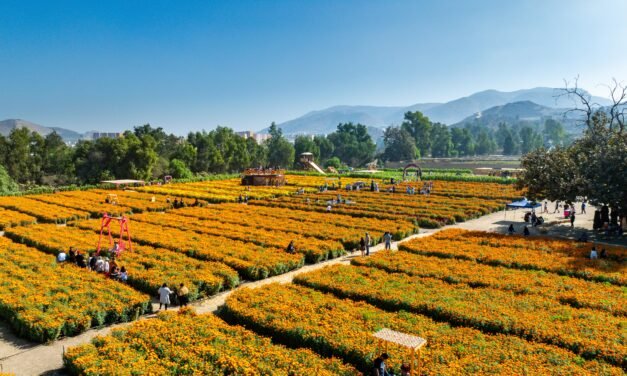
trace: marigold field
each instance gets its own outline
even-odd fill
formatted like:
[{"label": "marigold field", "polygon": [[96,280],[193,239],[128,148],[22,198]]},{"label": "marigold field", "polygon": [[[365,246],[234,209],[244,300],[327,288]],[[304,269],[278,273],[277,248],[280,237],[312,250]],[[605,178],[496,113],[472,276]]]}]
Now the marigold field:
[{"label": "marigold field", "polygon": [[[451,228],[401,242],[398,251],[383,251],[295,276],[293,283],[248,288],[245,283],[268,278],[339,257],[356,249],[367,232],[376,245],[388,230],[395,241],[411,237],[421,228],[437,228],[473,219],[502,209],[505,203],[523,196],[512,185],[458,181],[435,181],[431,194],[406,194],[407,186],[420,191],[421,182],[400,183],[394,187],[377,180],[381,192],[370,192],[368,180],[361,191],[343,189],[360,179],[289,175],[285,187],[241,187],[239,178],[148,186],[126,191],[97,189],[0,198],[1,227],[5,236],[0,238],[0,319],[19,336],[38,342],[50,342],[96,327],[135,320],[151,310],[158,287],[166,281],[170,286],[187,285],[192,305],[221,292],[234,290],[215,314],[200,314],[190,307],[116,328],[108,335],[95,337],[91,342],[66,349],[62,359],[69,374],[106,375],[218,374],[223,375],[366,375],[379,350],[372,333],[384,327],[423,337],[428,341],[421,354],[423,375],[505,374],[510,375],[623,375],[627,366],[627,279],[625,271],[626,248],[608,247],[609,259],[588,260],[590,244],[540,237],[527,238]],[[129,217],[133,250],[125,250],[116,261],[130,272],[125,284],[68,263],[59,265],[54,256],[73,245],[85,254],[96,251],[103,212]],[[407,351],[390,344],[390,366],[397,375],[408,358]],[[119,238],[120,225],[111,225],[112,237]],[[295,253],[285,251],[292,240]]]}]

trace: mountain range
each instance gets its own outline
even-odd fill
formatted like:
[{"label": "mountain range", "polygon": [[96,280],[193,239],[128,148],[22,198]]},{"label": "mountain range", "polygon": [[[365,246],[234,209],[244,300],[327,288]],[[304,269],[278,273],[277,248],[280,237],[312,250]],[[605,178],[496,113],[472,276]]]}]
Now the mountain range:
[{"label": "mountain range", "polygon": [[0,121],[0,134],[7,137],[13,129],[20,128],[25,128],[38,133],[43,136],[45,136],[55,131],[67,142],[75,142],[84,137],[85,135],[68,129],[57,127],[47,127],[28,121],[20,119],[8,119]]},{"label": "mountain range", "polygon": [[[397,125],[402,122],[404,113],[408,111],[420,111],[429,117],[431,121],[438,122],[453,126],[458,126],[481,119],[481,123],[488,119],[492,122],[506,121],[510,122],[516,119],[535,121],[550,117],[568,122],[574,122],[572,115],[564,117],[564,113],[576,104],[570,97],[560,96],[562,90],[553,88],[539,87],[537,88],[520,90],[509,92],[490,90],[478,92],[466,97],[459,98],[445,103],[421,103],[408,106],[334,106],[326,109],[310,112],[300,117],[278,124],[286,135],[305,134],[327,134],[333,132],[339,123],[347,122],[360,123],[370,127],[383,128],[392,125]],[[603,106],[609,105],[610,101],[605,98],[592,96],[592,100]],[[260,132],[267,132],[267,128]]]}]

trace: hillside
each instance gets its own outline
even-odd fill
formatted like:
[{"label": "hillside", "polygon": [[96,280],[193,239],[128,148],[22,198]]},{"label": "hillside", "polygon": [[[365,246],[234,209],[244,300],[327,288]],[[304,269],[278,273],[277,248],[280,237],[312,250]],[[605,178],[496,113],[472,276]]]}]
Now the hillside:
[{"label": "hillside", "polygon": [[[334,131],[338,123],[352,121],[379,128],[394,124],[398,125],[402,122],[403,114],[408,111],[421,111],[433,121],[448,124],[454,124],[474,119],[477,113],[481,113],[485,116],[486,111],[512,103],[523,102],[532,103],[543,108],[534,108],[528,104],[497,109],[493,111],[511,113],[524,118],[560,117],[566,108],[572,107],[574,102],[570,98],[564,97],[559,97],[560,89],[540,87],[509,92],[490,90],[478,92],[466,97],[459,98],[445,103],[421,103],[408,106],[387,107],[377,106],[334,106],[326,109],[310,112],[300,117],[278,124],[283,130],[285,134],[326,134]],[[593,97],[594,101],[604,105],[610,104],[608,99],[599,97]],[[268,131],[265,129],[260,132]]]},{"label": "hillside", "polygon": [[74,142],[78,140],[82,137],[82,134],[74,131],[58,127],[47,127],[28,121],[20,119],[8,119],[0,121],[0,134],[7,137],[13,129],[20,128],[25,128],[38,133],[43,136],[45,136],[55,131],[67,142]]}]

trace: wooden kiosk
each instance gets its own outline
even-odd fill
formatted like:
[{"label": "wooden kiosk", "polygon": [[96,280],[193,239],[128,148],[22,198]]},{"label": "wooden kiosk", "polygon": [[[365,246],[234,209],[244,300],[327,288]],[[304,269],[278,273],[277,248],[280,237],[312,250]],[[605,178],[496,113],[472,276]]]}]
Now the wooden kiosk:
[{"label": "wooden kiosk", "polygon": [[427,341],[424,338],[384,328],[371,335],[377,339],[377,343],[376,354],[378,354],[382,347],[387,353],[388,344],[391,343],[407,348],[410,352],[409,375],[415,376],[413,375],[419,376],[421,371],[420,350],[426,345]]},{"label": "wooden kiosk", "polygon": [[271,169],[248,169],[244,171],[242,179],[240,184],[247,186],[284,186],[286,183],[285,174],[285,170]]}]

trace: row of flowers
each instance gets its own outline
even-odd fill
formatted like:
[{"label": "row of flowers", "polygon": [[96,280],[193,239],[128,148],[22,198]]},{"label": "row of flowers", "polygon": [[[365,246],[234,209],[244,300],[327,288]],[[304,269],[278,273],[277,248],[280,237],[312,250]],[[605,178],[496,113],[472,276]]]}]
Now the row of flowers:
[{"label": "row of flowers", "polygon": [[[188,217],[180,216],[170,212],[166,217],[147,214],[141,214],[133,216],[134,220],[155,225],[163,225],[165,232],[172,228],[213,236],[221,236],[236,240],[248,242],[263,246],[282,249],[287,247],[290,241],[294,241],[296,252],[304,254],[306,262],[314,263],[337,257],[345,253],[343,246],[340,242],[333,240],[324,240],[314,237],[302,235],[298,233],[282,231],[278,228],[265,229],[260,226],[254,224],[246,226],[234,223],[226,223],[219,219],[200,219],[192,220]],[[351,240],[358,243],[359,238]]]},{"label": "row of flowers", "polygon": [[0,256],[3,260],[0,264],[0,316],[14,329],[18,336],[41,342],[53,341],[60,336],[75,335],[95,326],[122,321],[131,321],[150,309],[150,297],[136,291],[125,285],[104,278],[99,274],[87,272],[71,265],[61,265],[56,263],[54,258],[30,247],[14,243],[5,237],[0,237]]},{"label": "row of flowers", "polygon": [[254,223],[265,228],[274,228],[284,231],[294,231],[311,236],[334,239],[344,241],[350,237],[346,235],[346,230],[355,231],[362,237],[365,232],[378,233],[383,233],[387,231],[396,234],[395,241],[416,233],[417,229],[415,225],[409,221],[400,221],[384,220],[373,218],[355,218],[350,216],[333,213],[319,213],[249,205],[228,204],[215,205],[210,208],[184,208],[174,212],[178,215],[196,218],[218,218],[226,222],[238,220],[243,223]]},{"label": "row of flowers", "polygon": [[17,211],[0,208],[0,230],[11,227],[16,226],[20,226],[32,224],[36,222],[36,218],[30,215],[22,213]]},{"label": "row of flowers", "polygon": [[[221,262],[235,269],[244,279],[257,280],[284,273],[304,265],[304,256],[300,254],[290,254],[281,249],[266,247],[221,236],[213,236],[147,223],[134,221],[131,225],[132,240],[146,245],[173,250],[197,259]],[[100,232],[100,222],[94,220],[74,222],[75,226],[96,232]],[[112,229],[112,233],[119,237],[119,229]]]},{"label": "row of flowers", "polygon": [[[388,328],[425,338],[427,343],[422,352],[423,374],[444,375],[477,374],[533,374],[622,375],[621,369],[598,361],[586,361],[570,352],[554,346],[529,342],[518,337],[499,334],[489,335],[472,328],[454,327],[446,323],[438,323],[427,317],[406,312],[387,312],[370,304],[342,299],[301,286],[274,284],[255,289],[241,289],[230,295],[220,314],[229,321],[240,322],[260,333],[271,335],[289,346],[298,347],[307,347],[325,356],[338,356],[365,372],[371,372],[372,361],[382,350],[371,335],[377,330]],[[390,345],[388,350],[392,367],[397,369],[402,361],[409,361],[407,350]],[[360,283],[352,280],[342,283]]]},{"label": "row of flowers", "polygon": [[390,273],[374,268],[339,265],[295,277],[295,282],[343,297],[367,301],[384,309],[409,311],[427,315],[439,321],[443,320],[455,325],[469,326],[488,333],[499,333],[519,336],[529,340],[551,344],[568,349],[588,359],[599,359],[621,366],[626,366],[627,350],[623,319],[604,312],[590,309],[579,309],[560,304],[555,300],[539,295],[518,295],[510,292],[488,288],[475,289],[464,285],[452,285],[438,279],[414,277],[399,273]]},{"label": "row of flowers", "polygon": [[598,283],[541,271],[535,271],[512,269],[475,263],[471,261],[455,259],[442,260],[441,258],[425,256],[402,251],[393,253],[381,252],[367,258],[357,258],[350,261],[353,265],[373,267],[392,273],[404,273],[412,276],[436,278],[454,284],[464,284],[474,287],[487,287],[510,291],[516,294],[539,294],[576,307],[584,307],[603,310],[621,316],[627,316],[627,307],[624,303],[625,299],[625,293],[622,288],[611,284]]},{"label": "row of flowers", "polygon": [[[189,257],[184,254],[165,249],[159,249],[144,245],[135,245],[132,249],[125,251],[117,262],[120,267],[124,266],[129,273],[128,280],[129,285],[141,291],[154,295],[163,282],[167,282],[171,286],[178,286],[182,282],[190,289],[189,299],[193,300],[203,297],[213,295],[222,290],[232,288],[240,284],[237,272],[224,264],[217,262],[200,261]],[[98,237],[93,231],[85,230],[70,226],[62,227],[51,224],[39,224],[33,226],[10,229],[6,232],[6,236],[20,242],[37,248],[42,251],[56,255],[60,249],[64,250],[72,246],[84,253],[95,251]],[[105,249],[109,247],[108,240],[105,236],[102,244]],[[47,234],[43,238],[40,234]]]},{"label": "row of flowers", "polygon": [[308,350],[301,349],[295,350],[274,344],[267,338],[258,335],[242,327],[229,325],[213,315],[196,315],[191,309],[184,309],[179,312],[166,312],[158,314],[157,319],[141,321],[125,328],[115,330],[111,335],[95,337],[92,343],[68,349],[63,356],[66,367],[73,375],[164,375],[168,374],[187,375],[297,375],[346,376],[359,374],[356,370],[336,359],[323,358]]},{"label": "row of flowers", "polygon": [[6,197],[0,197],[0,207],[2,207],[14,210],[33,216],[39,221],[53,223],[62,223],[70,220],[81,219],[85,219],[89,218],[90,214],[88,211],[80,210],[47,203],[30,198],[30,196],[26,197],[4,196]]},{"label": "row of flowers", "polygon": [[[474,261],[479,263],[528,270],[538,270],[600,282],[607,282],[622,286],[627,286],[627,279],[623,270],[623,263],[619,260],[610,259],[594,260],[588,258],[592,244],[586,243],[578,243],[568,240],[551,240],[539,237],[527,238],[511,235],[501,235],[489,233],[450,229],[428,237],[414,239],[400,244],[399,249],[409,252],[444,258],[455,258]],[[617,247],[611,247],[612,252],[624,254],[625,250]]]},{"label": "row of flowers", "polygon": [[156,195],[134,191],[116,190],[106,190],[99,189],[95,190],[71,191],[64,191],[56,194],[71,198],[75,198],[93,202],[105,202],[107,198],[113,199],[109,194],[115,194],[119,205],[130,207],[133,212],[137,213],[151,211],[163,211],[170,208],[171,204],[167,202],[167,197],[162,195]]}]

